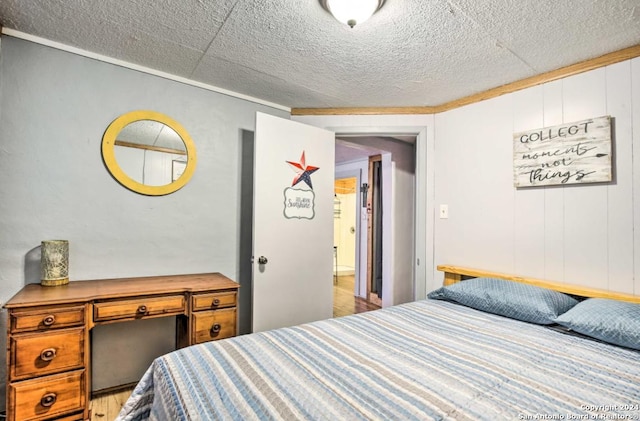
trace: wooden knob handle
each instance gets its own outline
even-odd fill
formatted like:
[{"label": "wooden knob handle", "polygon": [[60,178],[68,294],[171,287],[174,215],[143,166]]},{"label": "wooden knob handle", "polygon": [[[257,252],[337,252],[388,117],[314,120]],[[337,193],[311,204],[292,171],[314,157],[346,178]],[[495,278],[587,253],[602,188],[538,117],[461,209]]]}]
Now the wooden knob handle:
[{"label": "wooden knob handle", "polygon": [[217,323],[213,325],[211,329],[212,333],[217,334],[221,329],[221,325],[218,323]]},{"label": "wooden knob handle", "polygon": [[56,349],[52,348],[48,348],[41,351],[40,358],[42,361],[46,361],[47,362],[53,360],[56,356]]},{"label": "wooden knob handle", "polygon": [[53,315],[46,315],[48,316],[44,317],[42,323],[46,326],[50,326],[54,324],[55,322],[55,316]]},{"label": "wooden knob handle", "polygon": [[48,393],[44,395],[43,395],[40,402],[41,406],[46,407],[50,407],[55,404],[57,397],[58,396],[54,393]]},{"label": "wooden knob handle", "polygon": [[146,305],[140,305],[137,310],[138,313],[141,314],[145,314],[147,313],[147,309]]},{"label": "wooden knob handle", "polygon": [[218,306],[220,304],[220,300],[216,298],[216,299],[213,300],[213,304],[214,306]]}]

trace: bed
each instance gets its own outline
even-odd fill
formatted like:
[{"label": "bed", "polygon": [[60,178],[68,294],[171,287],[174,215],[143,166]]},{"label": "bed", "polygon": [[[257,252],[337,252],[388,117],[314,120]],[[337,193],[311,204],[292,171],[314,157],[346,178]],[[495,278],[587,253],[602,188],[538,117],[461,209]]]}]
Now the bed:
[{"label": "bed", "polygon": [[[586,336],[569,324],[556,322],[580,306],[564,298],[577,299],[574,295],[551,296],[545,291],[545,301],[570,307],[550,316],[535,314],[535,321],[521,321],[518,313],[531,304],[519,302],[507,293],[492,294],[507,307],[506,316],[446,297],[437,297],[437,293],[448,293],[457,285],[472,285],[471,281],[460,282],[469,274],[478,278],[501,279],[510,291],[513,287],[540,288],[540,282],[528,282],[522,278],[445,266],[445,285],[428,299],[364,313],[187,347],[156,359],[138,384],[119,415],[118,420],[429,420],[572,419],[640,419],[640,335],[640,296],[580,289],[595,304],[620,304],[627,310],[611,309],[613,318],[625,312],[631,331],[613,339],[623,344],[611,344],[608,337]],[[535,307],[545,307],[536,303],[537,297],[527,297]],[[587,308],[587,316],[601,311]],[[486,300],[486,290],[477,295]],[[579,305],[591,301],[576,299]]]}]

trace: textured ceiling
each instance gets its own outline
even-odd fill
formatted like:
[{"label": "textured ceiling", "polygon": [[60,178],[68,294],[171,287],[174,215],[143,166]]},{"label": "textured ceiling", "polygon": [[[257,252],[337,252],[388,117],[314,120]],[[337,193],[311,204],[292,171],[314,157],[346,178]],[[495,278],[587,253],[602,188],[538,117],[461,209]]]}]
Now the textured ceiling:
[{"label": "textured ceiling", "polygon": [[351,29],[335,20],[314,0],[0,0],[0,23],[6,28],[171,74],[292,108],[429,106],[443,103],[634,45],[640,44],[640,0],[387,0],[383,8],[368,21]]}]

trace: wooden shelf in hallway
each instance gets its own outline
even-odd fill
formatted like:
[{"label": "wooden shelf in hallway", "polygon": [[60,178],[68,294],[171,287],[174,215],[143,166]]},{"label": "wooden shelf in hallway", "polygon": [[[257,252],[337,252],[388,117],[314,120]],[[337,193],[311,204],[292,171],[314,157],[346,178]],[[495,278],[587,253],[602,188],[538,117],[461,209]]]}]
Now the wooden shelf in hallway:
[{"label": "wooden shelf in hallway", "polygon": [[337,280],[334,284],[334,293],[333,316],[338,317],[375,310],[380,309],[380,306],[367,302],[365,299],[354,296],[354,287],[355,279],[354,275],[347,275],[343,276],[338,276]]}]

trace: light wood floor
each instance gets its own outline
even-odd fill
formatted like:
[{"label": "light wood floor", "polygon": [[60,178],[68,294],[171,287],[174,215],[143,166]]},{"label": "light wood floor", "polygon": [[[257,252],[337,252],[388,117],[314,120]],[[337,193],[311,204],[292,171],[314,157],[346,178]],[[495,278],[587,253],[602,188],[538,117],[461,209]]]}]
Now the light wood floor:
[{"label": "light wood floor", "polygon": [[90,403],[91,417],[91,421],[114,421],[122,407],[131,394],[133,387],[119,392],[106,393],[92,399]]},{"label": "light wood floor", "polygon": [[334,285],[334,293],[333,316],[338,317],[375,310],[381,308],[379,306],[368,302],[364,299],[354,296],[354,287],[355,279],[354,275],[349,275],[345,276],[338,276],[337,281]]},{"label": "light wood floor", "polygon": [[[378,309],[381,307],[369,303],[365,300],[354,296],[354,275],[347,276],[339,276],[334,286],[334,304],[333,317],[339,317]],[[124,404],[130,395],[133,389],[131,388],[119,392],[115,392],[99,396],[91,400],[90,406],[91,410],[91,421],[111,421],[115,419]]]}]

